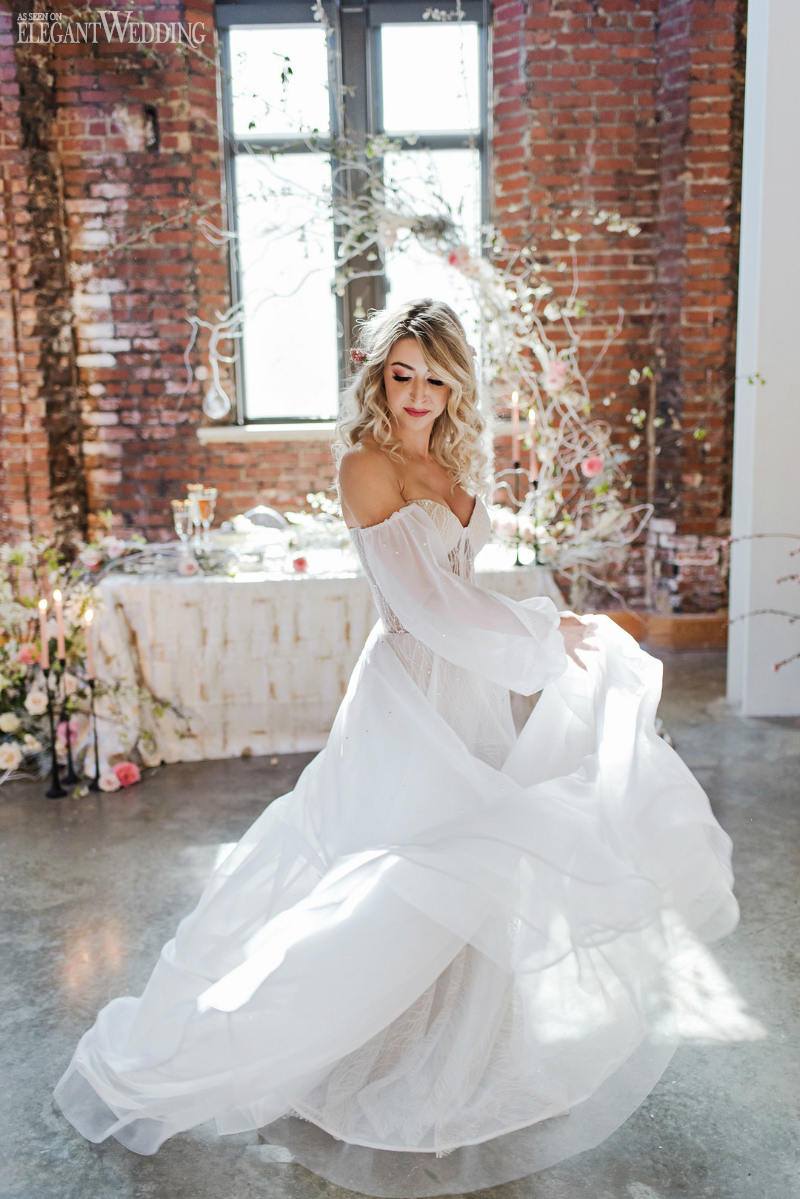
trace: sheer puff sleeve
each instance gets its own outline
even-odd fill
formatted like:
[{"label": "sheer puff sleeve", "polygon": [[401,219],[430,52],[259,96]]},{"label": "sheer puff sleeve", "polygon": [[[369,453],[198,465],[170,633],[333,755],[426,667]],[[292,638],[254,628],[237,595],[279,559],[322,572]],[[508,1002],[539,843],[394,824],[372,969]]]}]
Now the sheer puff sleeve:
[{"label": "sheer puff sleeve", "polygon": [[382,522],[353,531],[367,573],[405,630],[447,661],[474,672],[510,690],[529,696],[563,673],[569,662],[559,627],[559,613],[548,597],[531,597],[518,602],[455,574],[448,567],[447,548],[438,529],[421,507],[411,503]]}]

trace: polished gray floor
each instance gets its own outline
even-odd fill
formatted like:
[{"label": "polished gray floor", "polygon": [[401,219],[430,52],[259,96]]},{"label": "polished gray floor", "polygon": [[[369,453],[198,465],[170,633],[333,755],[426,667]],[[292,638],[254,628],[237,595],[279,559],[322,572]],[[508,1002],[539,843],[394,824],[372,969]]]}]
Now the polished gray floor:
[{"label": "polished gray floor", "polygon": [[[163,767],[130,791],[76,801],[47,801],[40,784],[7,784],[0,792],[0,881],[2,885],[0,1003],[0,1195],[5,1199],[293,1199],[322,1195],[343,1199],[349,1195],[293,1163],[267,1164],[256,1134],[218,1139],[203,1129],[170,1140],[154,1158],[137,1157],[114,1142],[95,1147],[84,1142],[54,1109],[49,1095],[77,1040],[102,1004],[115,995],[140,993],[161,946],[182,914],[193,906],[222,844],[234,842],[268,801],[288,790],[310,754]],[[697,990],[703,999],[694,1026],[658,1087],[638,1112],[604,1146],[551,1170],[480,1194],[485,1199],[788,1199],[800,1196],[798,993],[798,847],[800,843],[800,720],[741,719],[729,710],[723,698],[724,659],[721,654],[665,655],[665,690],[661,713],[677,748],[704,785],[720,821],[733,837],[741,924],[735,935],[711,948]]]}]

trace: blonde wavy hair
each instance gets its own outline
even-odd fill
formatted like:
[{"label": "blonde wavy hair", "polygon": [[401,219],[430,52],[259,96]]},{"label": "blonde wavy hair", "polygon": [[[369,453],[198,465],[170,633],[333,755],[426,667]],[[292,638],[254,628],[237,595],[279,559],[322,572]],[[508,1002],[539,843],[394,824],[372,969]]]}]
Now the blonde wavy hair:
[{"label": "blonde wavy hair", "polygon": [[450,388],[446,406],[434,422],[429,443],[432,456],[453,476],[455,482],[472,494],[487,494],[491,486],[489,459],[485,446],[486,423],[478,407],[478,395],[473,352],[458,316],[445,302],[424,298],[395,308],[375,312],[358,328],[357,345],[366,356],[345,396],[337,422],[332,451],[337,468],[344,454],[368,433],[396,461],[405,462],[401,446],[393,431],[384,384],[384,369],[394,344],[410,336],[416,340],[429,370]]}]

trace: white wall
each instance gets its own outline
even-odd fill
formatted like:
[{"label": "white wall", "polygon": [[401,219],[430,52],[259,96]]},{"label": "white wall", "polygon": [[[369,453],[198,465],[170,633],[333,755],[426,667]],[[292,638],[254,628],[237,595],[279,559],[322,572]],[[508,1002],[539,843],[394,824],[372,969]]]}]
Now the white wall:
[{"label": "white wall", "polygon": [[[795,583],[776,584],[777,577],[800,569],[800,553],[790,559],[788,550],[800,546],[800,59],[800,0],[749,0],[748,20],[735,416],[734,431],[732,536],[768,533],[797,534],[796,542],[783,538],[752,539],[731,545],[730,617],[758,608],[779,608],[800,613],[800,587]],[[800,660],[775,671],[773,664],[800,649],[800,622],[792,625],[778,616],[759,615],[730,625],[728,660],[728,698],[747,715],[800,715]],[[751,386],[746,376],[758,371],[767,383]]]}]

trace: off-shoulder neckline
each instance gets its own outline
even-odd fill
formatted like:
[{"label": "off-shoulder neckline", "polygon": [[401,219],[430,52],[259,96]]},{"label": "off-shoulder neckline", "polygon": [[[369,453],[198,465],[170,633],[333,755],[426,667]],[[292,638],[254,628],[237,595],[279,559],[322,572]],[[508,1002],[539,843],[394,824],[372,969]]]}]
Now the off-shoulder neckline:
[{"label": "off-shoulder neckline", "polygon": [[382,527],[415,504],[424,504],[429,503],[442,508],[452,516],[464,534],[470,530],[476,515],[479,503],[479,497],[475,496],[471,515],[466,525],[463,524],[451,507],[442,501],[427,497],[419,497],[411,499],[403,506],[392,513],[382,521],[366,526],[347,526],[349,531],[364,532]]}]

